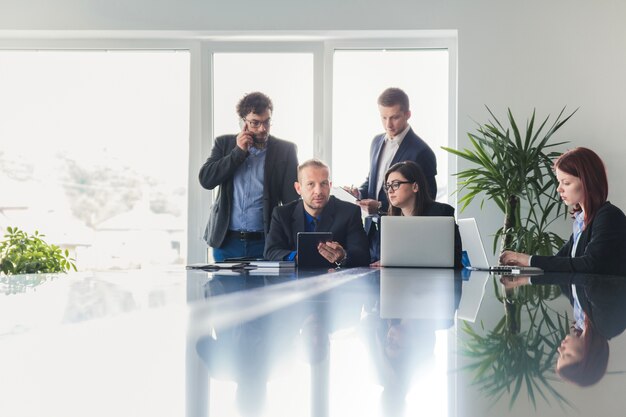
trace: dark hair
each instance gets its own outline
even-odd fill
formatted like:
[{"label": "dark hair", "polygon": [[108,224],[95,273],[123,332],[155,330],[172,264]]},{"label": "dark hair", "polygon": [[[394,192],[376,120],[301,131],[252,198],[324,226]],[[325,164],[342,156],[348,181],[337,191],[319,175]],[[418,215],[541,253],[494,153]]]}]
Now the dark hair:
[{"label": "dark hair", "polygon": [[382,92],[377,101],[378,105],[385,107],[392,107],[399,104],[402,111],[405,112],[409,111],[409,98],[407,94],[402,90],[398,88],[388,88]]},{"label": "dark hair", "polygon": [[250,113],[259,114],[263,113],[268,109],[273,112],[273,104],[270,98],[266,95],[260,92],[252,92],[243,96],[237,104],[236,106],[236,110],[239,117],[243,118]]},{"label": "dark hair", "polygon": [[584,337],[583,346],[583,356],[581,361],[559,368],[556,372],[561,378],[582,387],[590,386],[598,382],[606,373],[609,355],[609,349],[608,340],[596,330],[591,321],[585,315],[585,326],[586,330],[581,337]]},{"label": "dark hair", "polygon": [[[403,161],[395,164],[388,169],[385,174],[385,184],[391,173],[398,172],[412,183],[416,183],[418,187],[418,191],[415,196],[415,201],[413,215],[418,216],[423,214],[433,201],[428,192],[428,187],[426,178],[420,166],[416,163],[412,161]],[[395,216],[401,215],[402,211],[401,209],[390,204],[389,203],[388,215]]]},{"label": "dark hair", "polygon": [[[582,184],[583,198],[583,206],[585,210],[585,225],[589,225],[592,221],[599,208],[607,201],[608,191],[608,183],[605,165],[599,156],[590,149],[582,147],[578,147],[565,153],[558,158],[555,163],[554,168],[576,177],[580,179]],[[579,205],[573,208],[572,215],[583,209]]]}]

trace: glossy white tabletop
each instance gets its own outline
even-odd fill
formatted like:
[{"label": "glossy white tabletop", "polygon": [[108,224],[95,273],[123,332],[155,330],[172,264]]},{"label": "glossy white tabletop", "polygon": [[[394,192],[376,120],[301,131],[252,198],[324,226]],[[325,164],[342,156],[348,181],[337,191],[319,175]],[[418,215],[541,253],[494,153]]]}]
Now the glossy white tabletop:
[{"label": "glossy white tabletop", "polygon": [[[526,359],[539,349],[550,355],[552,341],[559,340],[557,320],[572,317],[572,307],[556,286],[538,285],[543,277],[532,284],[506,291],[498,278],[482,273],[462,274],[451,270],[360,268],[334,271],[296,271],[267,275],[176,270],[164,271],[130,271],[31,276],[0,277],[0,416],[250,416],[361,416],[414,415],[471,417],[509,415],[565,416],[575,414],[621,416],[626,405],[622,390],[626,383],[625,343],[622,332],[611,336],[608,373],[593,387],[581,388],[558,379],[543,358],[538,367],[527,363],[523,373],[531,384],[531,397],[524,378],[520,391],[513,395],[519,371],[509,366],[523,352]],[[609,332],[621,327],[621,322],[608,320],[612,313],[624,315],[617,305],[626,298],[622,285],[589,276],[579,284],[596,312],[600,328]],[[495,391],[477,378],[477,371],[463,368],[485,359],[468,348],[483,350],[504,338],[519,347],[505,347],[491,361],[498,376],[508,372],[513,385],[497,401],[489,395]],[[571,283],[572,277],[545,276],[556,284]],[[539,344],[531,345],[530,336],[543,334]],[[479,343],[470,344],[474,333]]]}]

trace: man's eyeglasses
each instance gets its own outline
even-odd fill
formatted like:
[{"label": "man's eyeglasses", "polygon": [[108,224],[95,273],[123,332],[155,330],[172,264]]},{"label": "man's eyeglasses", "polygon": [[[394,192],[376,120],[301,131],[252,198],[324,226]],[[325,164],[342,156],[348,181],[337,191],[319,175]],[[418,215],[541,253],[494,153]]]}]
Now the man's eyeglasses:
[{"label": "man's eyeglasses", "polygon": [[383,184],[383,189],[384,187],[385,192],[389,192],[389,190],[396,191],[399,189],[402,184],[411,184],[414,182],[408,181],[394,181],[392,182]]},{"label": "man's eyeglasses", "polygon": [[271,125],[271,119],[268,119],[264,121],[254,120],[249,120],[244,118],[241,120],[243,120],[249,124],[251,128],[259,128],[262,124],[267,130]]}]

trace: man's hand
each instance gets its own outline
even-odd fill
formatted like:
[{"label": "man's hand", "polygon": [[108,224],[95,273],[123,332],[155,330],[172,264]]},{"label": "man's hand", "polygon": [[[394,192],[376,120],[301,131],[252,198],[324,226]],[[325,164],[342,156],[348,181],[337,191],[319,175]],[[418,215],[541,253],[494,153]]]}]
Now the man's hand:
[{"label": "man's hand", "polygon": [[340,187],[352,195],[357,199],[359,199],[360,194],[358,189],[352,186],[349,187],[347,186]]},{"label": "man's hand", "polygon": [[332,263],[339,263],[343,261],[347,255],[343,247],[337,242],[331,241],[333,242],[320,242],[318,245],[318,252],[327,260]]},{"label": "man's hand", "polygon": [[236,142],[237,146],[243,150],[247,152],[250,146],[253,146],[254,138],[254,134],[248,130],[247,125],[244,125],[242,132],[237,135]]},{"label": "man's hand", "polygon": [[359,201],[358,202],[359,206],[365,211],[369,214],[377,214],[381,204],[379,201],[372,199],[364,199]]}]

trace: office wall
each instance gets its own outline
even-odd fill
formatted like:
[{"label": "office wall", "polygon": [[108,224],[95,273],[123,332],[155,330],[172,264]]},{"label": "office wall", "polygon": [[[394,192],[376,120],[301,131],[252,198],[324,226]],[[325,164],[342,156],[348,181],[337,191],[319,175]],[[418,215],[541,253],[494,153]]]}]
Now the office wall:
[{"label": "office wall", "polygon": [[[114,1],[88,0],[0,0],[0,37],[48,36],[58,30],[133,31],[169,31],[212,34],[221,32],[297,30],[301,31],[458,29],[458,141],[461,148],[467,145],[466,132],[475,129],[473,120],[484,121],[487,115],[484,104],[503,117],[507,106],[521,119],[535,108],[539,115],[556,114],[564,106],[580,110],[561,132],[558,138],[572,141],[570,146],[585,145],[594,148],[606,161],[610,177],[612,201],[626,209],[626,197],[619,180],[626,175],[625,153],[626,123],[621,99],[626,96],[626,86],[622,79],[626,73],[626,2],[616,1],[552,0],[548,2],[535,0],[525,2],[474,0],[395,0],[384,2],[372,0],[320,0],[316,1],[268,0],[261,2],[242,1],[156,0]],[[501,222],[501,215],[492,206],[483,211],[473,206],[461,216],[476,216],[485,230],[495,230]],[[569,226],[565,223],[559,227],[566,233]]]}]

